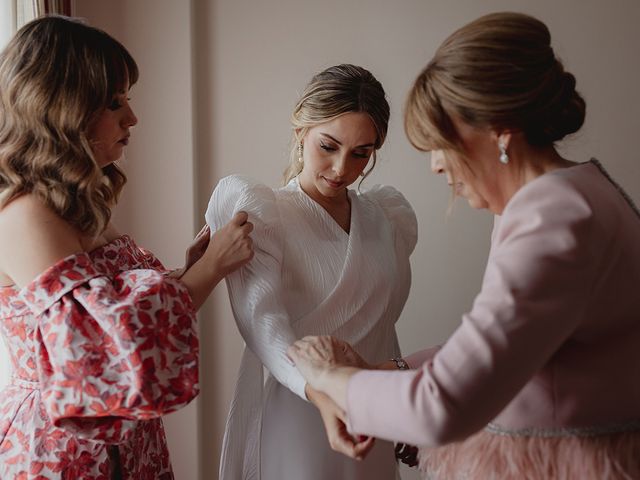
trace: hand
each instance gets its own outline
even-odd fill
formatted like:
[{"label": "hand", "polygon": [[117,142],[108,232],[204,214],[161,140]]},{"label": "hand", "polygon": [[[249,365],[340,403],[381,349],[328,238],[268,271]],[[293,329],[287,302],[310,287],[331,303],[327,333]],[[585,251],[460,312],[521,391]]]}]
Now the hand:
[{"label": "hand", "polygon": [[[187,253],[187,262],[196,259],[194,263],[178,277],[187,289],[193,302],[193,306],[196,310],[200,309],[213,289],[222,278],[248,262],[253,256],[252,240],[249,235],[254,226],[248,221],[248,215],[244,212],[237,212],[229,223],[221,228],[213,234],[201,231],[196,240]],[[202,248],[205,248],[204,253],[200,253]]]},{"label": "hand", "polygon": [[349,344],[334,337],[328,336],[307,336],[293,344],[288,350],[288,354],[308,383],[314,388],[323,391],[322,385],[323,377],[338,367],[349,366],[355,366],[359,368],[369,368],[368,364],[355,352]]},{"label": "hand", "polygon": [[374,369],[376,368],[364,360],[356,350],[347,342],[337,339],[330,337],[339,345],[342,351],[342,357],[340,357],[339,362],[342,365],[355,367],[361,369]]},{"label": "hand", "polygon": [[305,390],[309,399],[318,408],[322,418],[330,447],[335,451],[357,460],[362,460],[371,450],[375,444],[375,437],[358,436],[355,438],[347,432],[346,421],[346,416],[343,410],[325,394],[315,390],[307,385]]},{"label": "hand", "polygon": [[194,239],[192,244],[186,250],[184,271],[188,270],[191,266],[203,256],[208,246],[210,238],[210,227],[206,223]]},{"label": "hand", "polygon": [[210,235],[210,227],[205,224],[198,234],[197,234],[192,243],[187,249],[185,257],[186,257],[184,267],[175,270],[170,273],[169,276],[175,278],[181,278],[184,273],[203,256],[209,243]]},{"label": "hand", "polygon": [[239,268],[251,260],[254,254],[252,240],[249,235],[253,229],[253,224],[248,221],[248,214],[245,212],[237,212],[229,223],[215,232],[210,240],[203,256],[213,263],[218,273],[223,277]]},{"label": "hand", "polygon": [[410,467],[414,467],[419,464],[418,455],[418,451],[419,451],[417,447],[401,443],[397,443],[395,446],[395,453],[396,459]]}]

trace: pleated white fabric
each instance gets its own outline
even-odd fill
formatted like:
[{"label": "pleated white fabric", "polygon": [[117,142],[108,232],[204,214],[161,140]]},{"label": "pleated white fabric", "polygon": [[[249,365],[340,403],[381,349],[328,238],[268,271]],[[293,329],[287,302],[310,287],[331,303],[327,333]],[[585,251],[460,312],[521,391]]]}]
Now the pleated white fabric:
[{"label": "pleated white fabric", "polygon": [[[206,215],[207,222],[214,231],[224,225],[239,210],[247,211],[254,226],[255,257],[250,263],[226,278],[233,312],[246,346],[226,427],[219,478],[223,480],[325,480],[330,477],[351,480],[394,479],[398,475],[391,443],[380,441],[373,452],[362,462],[353,461],[330,450],[319,413],[307,401],[304,393],[305,381],[285,355],[288,346],[305,335],[333,335],[349,342],[370,364],[380,363],[400,354],[394,327],[408,295],[411,277],[409,259],[417,239],[417,222],[412,208],[399,191],[387,186],[377,186],[361,195],[349,190],[351,205],[350,234],[342,230],[326,211],[304,193],[295,178],[284,188],[273,190],[239,175],[222,179],[212,195]],[[269,373],[265,382],[263,365]]]}]

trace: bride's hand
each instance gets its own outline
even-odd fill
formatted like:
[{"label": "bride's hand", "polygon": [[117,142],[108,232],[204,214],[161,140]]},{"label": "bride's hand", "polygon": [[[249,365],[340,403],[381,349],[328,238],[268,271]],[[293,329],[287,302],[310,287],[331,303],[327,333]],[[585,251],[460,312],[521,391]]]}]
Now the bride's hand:
[{"label": "bride's hand", "polygon": [[375,440],[373,437],[359,436],[353,436],[347,431],[346,422],[346,416],[343,410],[330,398],[327,395],[312,388],[307,384],[305,391],[309,399],[318,409],[322,418],[330,447],[335,451],[357,460],[361,460],[368,454],[375,444]]}]

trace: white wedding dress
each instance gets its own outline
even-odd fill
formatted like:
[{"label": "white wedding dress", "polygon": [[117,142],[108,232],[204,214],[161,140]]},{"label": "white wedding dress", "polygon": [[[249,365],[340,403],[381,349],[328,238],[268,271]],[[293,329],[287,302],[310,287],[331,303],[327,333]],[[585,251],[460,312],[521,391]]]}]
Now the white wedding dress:
[{"label": "white wedding dress", "polygon": [[323,208],[305,194],[295,178],[285,187],[274,190],[239,176],[230,176],[220,181],[211,198],[206,215],[207,222],[214,231],[227,223],[238,210],[246,211],[255,227],[252,234],[256,255],[246,266],[227,277],[231,306],[239,329],[246,343],[237,384],[226,427],[219,480],[392,480],[399,478],[392,443],[378,440],[374,449],[362,462],[355,461],[330,450],[319,411],[305,399],[305,381],[286,356],[286,350],[294,341],[307,335],[333,335],[350,343],[369,363],[378,364],[400,354],[395,326],[409,292],[411,278],[409,258],[417,239],[417,225],[414,212],[401,193],[388,186],[377,186],[361,195],[349,190],[351,206],[350,233],[346,233]]}]

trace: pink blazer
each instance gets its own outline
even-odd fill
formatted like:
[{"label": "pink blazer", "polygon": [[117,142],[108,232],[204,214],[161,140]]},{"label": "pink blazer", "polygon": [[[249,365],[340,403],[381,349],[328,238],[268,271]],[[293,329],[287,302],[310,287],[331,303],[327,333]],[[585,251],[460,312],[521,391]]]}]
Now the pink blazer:
[{"label": "pink blazer", "polygon": [[406,372],[366,371],[354,375],[348,385],[347,411],[349,431],[417,445],[436,446],[465,438],[484,427],[499,433],[604,433],[640,429],[640,213],[609,178],[598,162],[594,160],[574,167],[556,170],[529,182],[515,194],[496,223],[488,262],[481,289],[469,313],[465,314],[459,327],[442,347],[419,352],[406,358],[415,369]]}]

